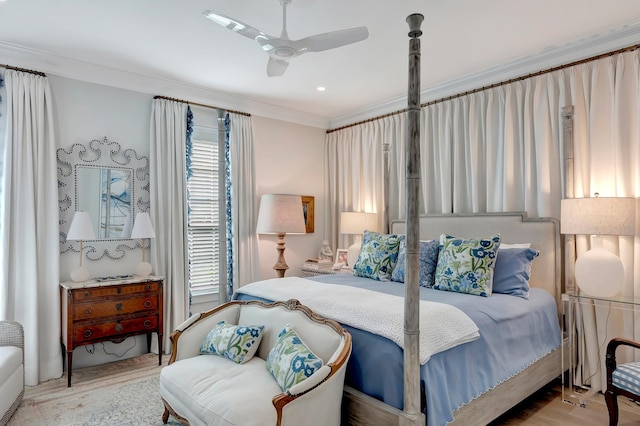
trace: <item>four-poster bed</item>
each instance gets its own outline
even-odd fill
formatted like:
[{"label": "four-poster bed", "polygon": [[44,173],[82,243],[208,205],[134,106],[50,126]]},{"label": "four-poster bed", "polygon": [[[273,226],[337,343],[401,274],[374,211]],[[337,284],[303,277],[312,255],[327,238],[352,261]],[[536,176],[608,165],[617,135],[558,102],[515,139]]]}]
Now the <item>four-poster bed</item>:
[{"label": "four-poster bed", "polygon": [[[388,196],[385,197],[385,232],[405,235],[406,249],[406,267],[404,284],[384,285],[361,277],[357,283],[344,282],[345,276],[317,277],[313,280],[325,282],[329,294],[334,285],[351,285],[391,294],[404,293],[404,343],[389,346],[378,336],[373,339],[377,347],[369,345],[370,333],[345,326],[352,332],[354,345],[343,401],[343,424],[425,424],[425,413],[427,424],[486,424],[561,374],[560,296],[561,292],[561,246],[557,220],[551,219],[528,219],[526,213],[508,213],[419,217],[420,159],[419,147],[420,85],[420,26],[423,15],[412,15],[407,18],[410,28],[409,71],[406,206],[407,222],[388,222]],[[420,241],[437,239],[442,233],[470,237],[480,237],[498,233],[506,243],[526,243],[541,254],[532,264],[530,277],[531,301],[503,295],[487,298],[420,288],[419,284],[420,264]],[[476,320],[486,317],[500,317],[503,310],[515,312],[514,318],[506,318],[499,324],[479,325],[480,338],[433,355],[429,362],[421,364],[419,352],[420,317],[419,310],[422,300],[441,297],[462,309]],[[482,363],[466,369],[473,354],[489,353],[496,359],[487,369],[493,371],[491,382],[479,384],[487,374]],[[501,342],[502,329],[492,332],[492,327],[521,327],[522,340],[512,336]],[[235,298],[268,298],[263,292],[252,293],[253,284],[242,288],[235,294]],[[540,336],[526,334],[532,330],[545,335],[536,354],[531,342]],[[468,376],[451,374],[458,367],[468,370]],[[526,321],[543,318],[543,322],[519,323],[519,317],[527,317]],[[462,363],[457,366],[446,365],[448,357]],[[388,192],[388,175],[385,171],[385,196]],[[449,391],[453,383],[464,389]],[[496,311],[488,305],[503,303]],[[509,364],[511,358],[517,358],[520,364]],[[384,146],[385,162],[388,156],[388,146]],[[291,297],[298,298],[294,287]],[[307,304],[313,308],[313,299]],[[386,373],[394,368],[395,373]]]}]

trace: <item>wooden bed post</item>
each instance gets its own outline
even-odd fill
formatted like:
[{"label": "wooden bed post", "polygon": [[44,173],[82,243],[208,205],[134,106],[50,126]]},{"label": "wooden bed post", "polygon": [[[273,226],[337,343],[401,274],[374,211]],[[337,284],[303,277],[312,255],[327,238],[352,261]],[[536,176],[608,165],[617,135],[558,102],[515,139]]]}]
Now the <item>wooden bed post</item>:
[{"label": "wooden bed post", "polygon": [[[562,108],[565,154],[565,198],[575,198],[574,187],[574,150],[573,123],[574,109],[573,105],[569,105]],[[574,267],[576,259],[576,252],[575,235],[566,234],[564,237],[564,251],[565,255],[564,264],[564,281],[565,287],[562,291],[573,293],[575,289]]]},{"label": "wooden bed post", "polygon": [[390,143],[386,142],[382,143],[383,153],[383,209],[383,233],[388,234],[390,229],[389,208],[389,173],[390,161],[389,157],[390,147]]},{"label": "wooden bed post", "polygon": [[422,34],[420,27],[424,19],[423,14],[413,14],[406,17],[410,30],[408,34],[410,38],[409,44],[408,121],[406,155],[406,212],[407,216],[406,237],[405,311],[404,318],[404,415],[401,420],[400,425],[425,425],[425,419],[420,406],[419,314],[419,241],[420,231],[419,227],[420,195],[420,65],[421,48],[419,38]]}]

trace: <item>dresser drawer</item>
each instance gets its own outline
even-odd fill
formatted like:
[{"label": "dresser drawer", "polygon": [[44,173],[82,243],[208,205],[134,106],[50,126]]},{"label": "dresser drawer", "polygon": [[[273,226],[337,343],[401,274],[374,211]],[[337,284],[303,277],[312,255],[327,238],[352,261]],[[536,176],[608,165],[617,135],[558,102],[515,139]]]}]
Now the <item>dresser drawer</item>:
[{"label": "dresser drawer", "polygon": [[160,282],[155,281],[153,282],[130,284],[114,286],[96,287],[86,288],[73,290],[73,300],[78,301],[89,300],[97,298],[109,296],[128,295],[138,293],[153,292],[157,292],[160,286]]},{"label": "dresser drawer", "polygon": [[75,341],[79,343],[88,342],[96,340],[106,340],[133,333],[141,333],[157,331],[158,319],[158,315],[149,316],[118,321],[110,321],[97,324],[79,325],[74,327],[73,332]]},{"label": "dresser drawer", "polygon": [[121,298],[117,298],[110,300],[96,302],[77,304],[72,307],[74,320],[88,320],[98,318],[109,317],[129,314],[146,311],[157,311],[159,304],[159,294],[153,294],[143,295],[126,299]]}]

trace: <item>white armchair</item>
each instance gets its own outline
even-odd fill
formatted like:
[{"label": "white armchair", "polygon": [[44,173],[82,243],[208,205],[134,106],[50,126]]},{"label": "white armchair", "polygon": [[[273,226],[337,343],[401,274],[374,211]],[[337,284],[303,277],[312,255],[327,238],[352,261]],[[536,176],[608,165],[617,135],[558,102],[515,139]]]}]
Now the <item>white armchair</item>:
[{"label": "white armchair", "polygon": [[[165,408],[163,420],[166,424],[170,415],[193,426],[200,425],[314,425],[323,426],[340,424],[342,398],[346,365],[351,352],[351,335],[336,322],[320,317],[295,300],[270,304],[256,301],[233,301],[207,312],[194,315],[171,334],[172,354],[168,365],[162,369],[160,377],[160,392]],[[294,329],[300,340],[322,361],[322,365],[311,375],[284,391],[268,370],[268,357],[273,348],[283,341],[284,330],[287,325]],[[222,321],[229,325],[250,326],[264,326],[255,354],[247,361],[235,362],[222,356],[200,354],[200,347],[204,339]]]},{"label": "white armchair", "polygon": [[0,321],[0,416],[0,425],[6,425],[13,414],[20,404],[24,395],[24,334],[22,325],[14,321]]}]

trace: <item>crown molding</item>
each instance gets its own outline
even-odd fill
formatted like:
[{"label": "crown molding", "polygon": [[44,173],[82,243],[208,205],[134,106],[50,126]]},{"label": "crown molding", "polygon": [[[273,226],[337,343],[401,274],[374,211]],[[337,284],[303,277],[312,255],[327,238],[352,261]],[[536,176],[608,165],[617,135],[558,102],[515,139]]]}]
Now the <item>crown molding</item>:
[{"label": "crown molding", "polygon": [[330,118],[270,104],[200,86],[186,84],[182,82],[139,74],[59,56],[13,44],[0,41],[0,63],[22,68],[31,69],[49,74],[92,83],[121,88],[153,95],[158,95],[187,100],[192,102],[245,112],[269,118],[287,121],[308,126],[326,129],[330,122]]},{"label": "crown molding", "polygon": [[[424,103],[461,93],[499,82],[588,58],[597,55],[640,43],[640,21],[610,31],[585,38],[567,44],[546,49],[536,54],[525,57],[476,73],[427,88],[421,91],[421,102]],[[352,113],[333,118],[330,123],[330,128],[336,128],[407,108],[406,94],[383,102],[374,104]]]}]

